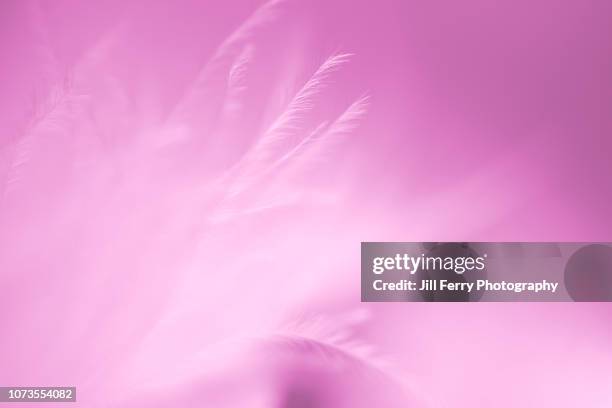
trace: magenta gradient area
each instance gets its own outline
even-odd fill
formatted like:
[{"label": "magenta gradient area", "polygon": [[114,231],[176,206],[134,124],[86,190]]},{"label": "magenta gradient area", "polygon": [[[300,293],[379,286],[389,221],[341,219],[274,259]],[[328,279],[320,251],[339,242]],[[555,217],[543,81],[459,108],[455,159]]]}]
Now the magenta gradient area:
[{"label": "magenta gradient area", "polygon": [[360,242],[365,241],[612,241],[612,3],[608,1],[490,0],[440,1],[259,0],[151,1],[3,0],[0,9],[0,386],[77,386],[77,401],[68,407],[243,407],[254,408],[403,407],[568,407],[609,408],[612,404],[612,306],[606,303],[520,304],[368,304],[360,302]]}]

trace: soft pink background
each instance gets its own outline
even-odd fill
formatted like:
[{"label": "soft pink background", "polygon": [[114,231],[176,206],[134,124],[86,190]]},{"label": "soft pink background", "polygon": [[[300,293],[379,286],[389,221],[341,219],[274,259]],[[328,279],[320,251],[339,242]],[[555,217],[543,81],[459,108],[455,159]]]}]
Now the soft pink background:
[{"label": "soft pink background", "polygon": [[359,299],[359,242],[364,241],[611,241],[612,5],[609,1],[274,1],[63,1],[3,1],[0,5],[0,385],[77,385],[80,407],[339,407],[382,406],[611,407],[612,399],[611,307],[606,304],[360,304]]}]

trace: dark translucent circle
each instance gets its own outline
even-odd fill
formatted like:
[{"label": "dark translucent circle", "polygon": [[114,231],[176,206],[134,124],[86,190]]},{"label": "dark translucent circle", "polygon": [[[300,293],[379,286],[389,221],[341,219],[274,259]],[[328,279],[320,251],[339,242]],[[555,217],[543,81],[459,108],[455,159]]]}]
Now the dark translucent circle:
[{"label": "dark translucent circle", "polygon": [[317,392],[311,389],[289,388],[291,389],[286,390],[281,406],[283,408],[314,408],[326,406],[320,396]]},{"label": "dark translucent circle", "polygon": [[612,247],[601,244],[591,244],[578,249],[570,258],[565,266],[564,279],[566,290],[574,301],[612,301]]},{"label": "dark translucent circle", "polygon": [[[416,281],[420,287],[422,280],[434,280],[439,281],[443,279],[453,283],[462,283],[466,282],[475,283],[480,279],[486,279],[486,268],[482,270],[473,269],[460,274],[450,271],[434,269],[419,269],[416,273]],[[425,257],[458,258],[476,258],[480,256],[477,252],[466,243],[425,243],[424,246],[427,250]],[[433,291],[419,291],[424,300],[433,302],[474,301],[478,301],[482,296],[482,291],[476,291],[475,289],[471,292],[464,290],[441,290],[438,283],[438,289]]]}]

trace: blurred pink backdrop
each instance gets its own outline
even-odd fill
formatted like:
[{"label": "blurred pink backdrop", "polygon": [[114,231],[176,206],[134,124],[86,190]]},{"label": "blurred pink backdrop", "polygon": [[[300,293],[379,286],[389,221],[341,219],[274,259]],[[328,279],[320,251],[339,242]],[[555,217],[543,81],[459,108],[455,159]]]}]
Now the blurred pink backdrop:
[{"label": "blurred pink backdrop", "polygon": [[474,407],[611,407],[612,370],[612,307],[606,304],[361,304],[359,298],[359,245],[361,241],[611,241],[612,3],[605,1],[297,1],[9,1],[0,4],[0,323],[0,386],[76,385],[79,402],[65,406],[102,407]]}]

